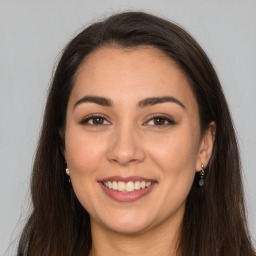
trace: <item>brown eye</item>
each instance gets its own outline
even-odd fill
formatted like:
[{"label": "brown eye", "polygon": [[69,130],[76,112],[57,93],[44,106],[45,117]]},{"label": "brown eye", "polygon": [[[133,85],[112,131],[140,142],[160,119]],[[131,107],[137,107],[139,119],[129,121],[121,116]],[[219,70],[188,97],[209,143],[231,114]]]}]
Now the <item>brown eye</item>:
[{"label": "brown eye", "polygon": [[90,116],[80,122],[80,124],[84,125],[97,126],[110,125],[110,122],[106,120],[107,119],[101,116]]},{"label": "brown eye", "polygon": [[164,118],[155,118],[153,119],[154,125],[164,125],[168,123]]},{"label": "brown eye", "polygon": [[167,126],[174,125],[175,123],[175,121],[168,117],[162,116],[158,116],[154,117],[149,120],[145,123],[145,125],[152,126],[156,126],[160,127],[161,126],[165,127]]},{"label": "brown eye", "polygon": [[94,117],[96,118],[92,118],[92,124],[95,125],[103,125],[104,123],[104,118],[98,117]]}]

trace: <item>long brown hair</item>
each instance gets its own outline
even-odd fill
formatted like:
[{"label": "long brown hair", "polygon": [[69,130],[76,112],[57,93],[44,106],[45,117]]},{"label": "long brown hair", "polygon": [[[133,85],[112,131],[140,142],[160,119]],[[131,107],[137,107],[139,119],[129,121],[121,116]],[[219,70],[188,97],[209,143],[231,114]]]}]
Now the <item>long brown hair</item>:
[{"label": "long brown hair", "polygon": [[211,121],[215,121],[217,129],[213,153],[206,171],[205,185],[202,190],[198,185],[198,179],[197,174],[187,199],[185,212],[178,249],[179,255],[188,256],[246,256],[255,255],[247,227],[238,148],[230,113],[217,76],[206,54],[191,36],[184,30],[173,23],[143,12],[127,12],[111,16],[105,20],[91,25],[75,37],[64,50],[59,62],[50,88],[44,115],[44,119],[34,163],[31,182],[32,212],[21,236],[17,255],[23,255],[27,246],[28,255],[88,255],[91,248],[91,236],[89,215],[76,198],[72,186],[65,173],[65,160],[61,150],[63,143],[59,131],[65,131],[65,121],[67,105],[76,76],[76,72],[86,56],[96,49],[109,45],[127,48],[148,45],[159,49],[176,62],[182,72],[186,75],[199,107],[200,122],[202,134]]}]

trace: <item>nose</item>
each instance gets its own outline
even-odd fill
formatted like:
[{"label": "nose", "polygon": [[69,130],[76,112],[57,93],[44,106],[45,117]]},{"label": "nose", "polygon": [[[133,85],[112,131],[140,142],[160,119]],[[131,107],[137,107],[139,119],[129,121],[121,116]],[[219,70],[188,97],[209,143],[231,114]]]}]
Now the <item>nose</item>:
[{"label": "nose", "polygon": [[125,166],[141,162],[145,159],[145,153],[143,149],[143,145],[139,135],[134,127],[129,126],[124,126],[124,127],[117,129],[113,135],[109,148],[107,155],[107,157],[110,162],[117,163],[120,165]]}]

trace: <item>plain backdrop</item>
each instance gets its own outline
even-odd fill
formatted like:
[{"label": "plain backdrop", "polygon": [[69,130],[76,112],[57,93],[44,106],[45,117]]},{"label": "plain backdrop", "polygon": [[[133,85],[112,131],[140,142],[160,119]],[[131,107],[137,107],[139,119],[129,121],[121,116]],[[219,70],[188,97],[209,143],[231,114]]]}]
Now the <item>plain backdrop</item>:
[{"label": "plain backdrop", "polygon": [[[229,0],[217,1],[195,0],[191,1],[153,0],[96,0],[92,1],[80,0],[67,1],[63,0],[40,1],[34,0],[0,0],[0,255],[15,255],[16,244],[28,212],[29,198],[29,181],[33,159],[38,137],[49,83],[57,60],[62,49],[69,40],[79,31],[90,23],[114,13],[125,10],[143,10],[167,18],[180,24],[192,34],[205,50],[216,69],[228,100],[237,132],[241,153],[242,165],[250,228],[253,237],[256,238],[256,136],[256,70],[255,66],[256,56],[256,0]],[[10,251],[5,252],[11,243]]]}]

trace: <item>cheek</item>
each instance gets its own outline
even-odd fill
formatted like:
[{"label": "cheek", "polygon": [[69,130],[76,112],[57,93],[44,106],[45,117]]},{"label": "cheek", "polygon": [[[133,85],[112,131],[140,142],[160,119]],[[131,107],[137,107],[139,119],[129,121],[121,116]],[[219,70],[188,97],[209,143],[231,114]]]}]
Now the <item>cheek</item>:
[{"label": "cheek", "polygon": [[185,194],[189,190],[192,184],[194,177],[196,169],[197,156],[198,152],[198,145],[197,140],[191,133],[187,132],[176,132],[178,133],[173,133],[165,138],[155,141],[154,147],[150,147],[150,152],[151,158],[161,171],[162,176],[161,179],[165,182],[169,189],[174,190],[184,190]]},{"label": "cheek", "polygon": [[95,136],[93,135],[89,136],[85,134],[83,130],[75,127],[66,127],[65,148],[65,154],[68,166],[70,170],[70,176],[73,188],[76,195],[78,199],[83,206],[88,212],[92,212],[91,206],[95,204],[94,201],[96,195],[95,186],[97,180],[98,170],[102,169],[101,165],[103,161],[101,161],[105,151],[105,148],[103,144],[99,142],[99,136]]},{"label": "cheek", "polygon": [[65,141],[65,146],[66,148],[65,153],[67,162],[72,174],[85,176],[90,174],[94,172],[98,167],[104,154],[105,150],[104,144],[102,142],[100,143],[98,136],[93,135],[93,134],[89,136],[84,132],[80,129],[72,129],[67,127]]},{"label": "cheek", "polygon": [[152,158],[156,161],[166,170],[171,169],[176,169],[178,172],[179,170],[178,166],[183,167],[187,166],[188,168],[193,166],[193,170],[194,170],[198,152],[198,145],[197,140],[192,133],[186,132],[176,132],[164,137],[156,139],[153,144],[150,148],[150,153]]},{"label": "cheek", "polygon": [[187,136],[184,134],[175,134],[175,136],[172,136],[162,141],[159,139],[155,146],[155,150],[151,150],[151,155],[154,163],[161,172],[160,180],[160,184],[162,191],[162,197],[159,197],[159,204],[163,206],[162,209],[167,214],[175,211],[184,207],[185,202],[190,190],[194,179],[197,155],[197,148],[191,136]]}]

